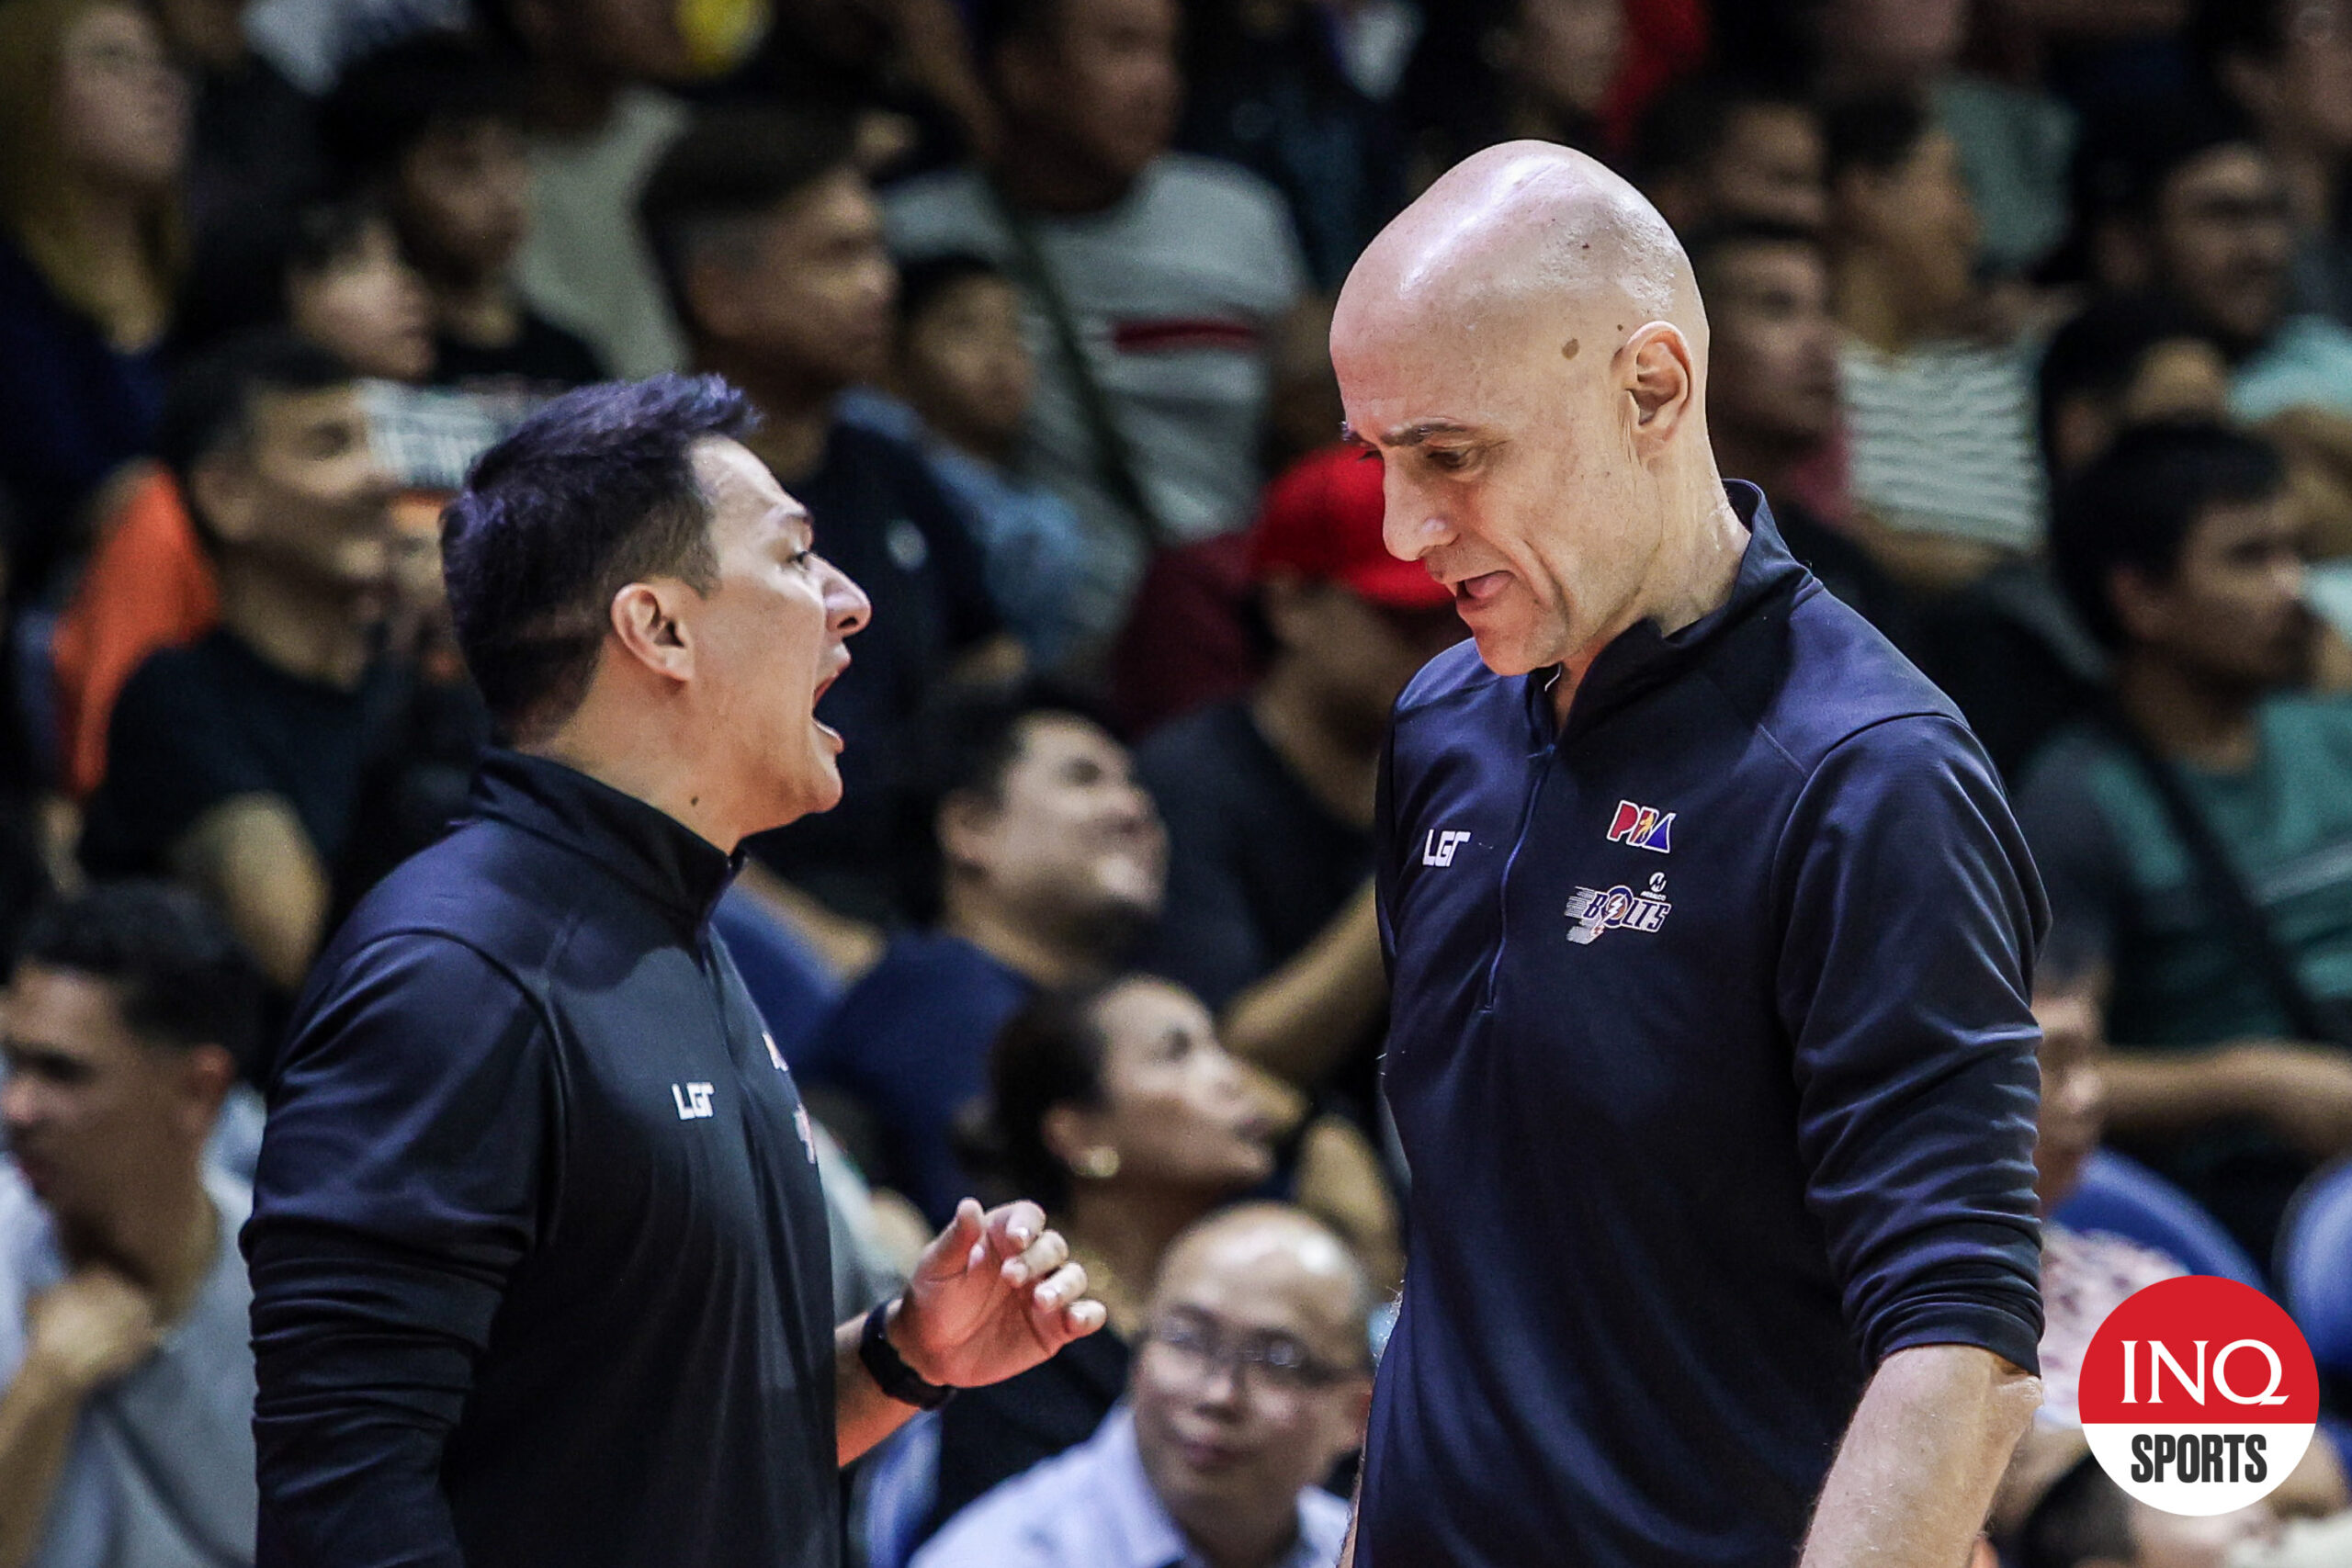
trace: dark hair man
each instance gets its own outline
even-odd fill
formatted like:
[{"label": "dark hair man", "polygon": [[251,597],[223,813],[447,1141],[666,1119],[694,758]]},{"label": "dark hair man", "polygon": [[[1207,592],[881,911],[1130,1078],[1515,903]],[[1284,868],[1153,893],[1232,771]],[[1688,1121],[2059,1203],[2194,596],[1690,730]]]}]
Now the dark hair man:
[{"label": "dark hair man", "polygon": [[2259,439],[2210,424],[2131,430],[2077,479],[2052,535],[2052,566],[2084,623],[2111,654],[2113,699],[2122,724],[2081,727],[2051,743],[2020,791],[2020,809],[2058,919],[2096,937],[2112,973],[2107,1019],[2110,1136],[2190,1190],[2263,1258],[2290,1190],[2314,1166],[2352,1145],[2352,1057],[2343,1040],[2313,1041],[2249,952],[2244,921],[2225,905],[2168,812],[2138,737],[2206,823],[2304,989],[2323,1006],[2352,998],[2352,879],[2333,847],[2352,839],[2352,794],[2343,784],[2352,748],[2352,714],[2340,700],[2294,694],[2310,675],[2315,624],[2304,603],[2301,531],[2278,455]]},{"label": "dark hair man", "polygon": [[297,988],[325,931],[337,863],[349,845],[371,754],[397,691],[398,672],[370,649],[370,626],[391,572],[390,479],[371,451],[366,412],[350,371],[326,352],[274,333],[228,344],[184,371],[159,439],[218,573],[220,626],[190,645],[153,653],[125,683],[109,718],[106,777],[89,803],[79,854],[95,876],[173,875],[210,899],[277,987]]},{"label": "dark hair man", "polygon": [[1087,1442],[997,1487],[957,1516],[914,1558],[915,1568],[1153,1568],[1194,1559],[1230,1568],[1274,1568],[1330,1562],[1345,1533],[1346,1509],[1317,1485],[1360,1443],[1371,1385],[1367,1321],[1374,1291],[1346,1244],[1324,1224],[1295,1209],[1258,1203],[1230,1210],[1195,1224],[1170,1246],[1151,1293],[1148,1325],[1133,1362],[1129,1397]]},{"label": "dark hair man", "polygon": [[2132,425],[2175,420],[2220,420],[2226,413],[2229,371],[2218,347],[2177,302],[2151,295],[2124,295],[2098,300],[2065,323],[2050,339],[2038,372],[2041,440],[2052,479],[2059,485],[2070,480],[2103,453],[2121,431]]},{"label": "dark hair man", "polygon": [[2345,321],[2352,318],[2352,252],[2346,243],[2346,219],[2340,188],[2352,162],[2352,20],[2334,0],[2201,0],[2192,35],[2198,58],[2211,62],[2219,84],[2251,120],[2282,177],[2296,233],[2293,281],[2299,306]]},{"label": "dark hair man", "polygon": [[1356,1529],[1363,1568],[1550,1562],[1769,1568],[1962,1562],[2038,1394],[2030,958],[2045,921],[2030,863],[1990,767],[1949,702],[1787,554],[1758,491],[1721,480],[1708,445],[1706,319],[1681,246],[1641,196],[1589,157],[1541,142],[1484,151],[1445,175],[1367,250],[1340,297],[1331,341],[1351,426],[1385,459],[1387,546],[1449,585],[1476,643],[1438,656],[1399,699],[1383,777],[1374,868],[1393,986],[1384,1084],[1412,1176],[1413,1240],[1399,1322],[1380,1365]]},{"label": "dark hair man", "polygon": [[1818,109],[1799,91],[1702,74],[1677,82],[1661,92],[1641,117],[1629,175],[1679,235],[1688,236],[1710,226],[1760,221],[1817,231],[1826,217],[1823,133]]},{"label": "dark hair man", "polygon": [[948,1386],[992,1382],[1035,1365],[1103,1318],[1035,1205],[961,1205],[899,1300],[833,1328],[827,1232],[808,1115],[708,920],[745,837],[838,800],[840,737],[813,716],[870,609],[857,587],[814,551],[809,516],[737,439],[751,419],[746,400],[717,379],[659,378],[560,398],[485,457],[445,517],[443,556],[458,638],[492,713],[520,748],[485,761],[470,820],[379,886],[324,954],[276,1077],[246,1246],[254,1280],[262,1563],[832,1565],[840,1560],[836,1472]]},{"label": "dark hair man", "polygon": [[1107,644],[1153,547],[1224,535],[1246,525],[1261,479],[1258,452],[1276,333],[1307,291],[1305,263],[1280,196],[1254,175],[1215,160],[1170,152],[1182,93],[1177,0],[995,0],[982,8],[977,47],[1005,129],[992,168],[956,169],[910,180],[892,190],[887,208],[893,250],[911,261],[946,251],[975,252],[1001,264],[1023,284],[1041,378],[1023,441],[1023,466],[1069,499],[1089,528],[1092,547],[1116,565],[1123,593],[1091,606],[1091,642]]},{"label": "dark hair man", "polygon": [[1220,1014],[1220,1031],[1230,1049],[1309,1089],[1338,1083],[1357,1116],[1371,1116],[1385,994],[1371,883],[1374,789],[1390,709],[1408,681],[1432,656],[1463,637],[1448,592],[1416,565],[1393,558],[1381,543],[1383,473],[1378,457],[1359,448],[1334,446],[1300,460],[1270,485],[1250,540],[1250,569],[1272,653],[1264,677],[1246,697],[1215,705],[1165,725],[1137,750],[1137,767],[1170,828],[1170,897],[1141,965],[1186,985]]},{"label": "dark hair man", "polygon": [[250,1202],[243,1185],[203,1165],[206,1143],[254,1032],[256,987],[232,938],[193,895],[158,883],[99,885],[46,910],[28,931],[8,985],[0,1107],[14,1171],[0,1170],[0,1565],[79,1568],[102,1562],[134,1568],[253,1561],[254,1498],[246,1280],[234,1241]]},{"label": "dark hair man", "polygon": [[934,803],[929,825],[937,886],[910,903],[936,905],[936,925],[896,935],[876,965],[850,988],[797,1062],[803,1079],[851,1093],[874,1119],[879,1177],[933,1215],[948,1214],[967,1189],[954,1138],[957,1114],[985,1090],[987,1053],[1000,1028],[1036,990],[1099,979],[1119,966],[1161,908],[1168,842],[1150,798],[1136,781],[1127,751],[1080,705],[1044,686],[952,690],[922,715],[924,791]]},{"label": "dark hair man", "polygon": [[1850,446],[1850,488],[1866,542],[1897,576],[1939,589],[1972,581],[2001,560],[2037,549],[2046,524],[2044,482],[2033,444],[2030,356],[2024,344],[1975,342],[1969,319],[1978,297],[1973,269],[1979,229],[1953,138],[1936,125],[1924,100],[1897,94],[1836,105],[1826,117],[1835,309],[1843,333],[1840,397]]},{"label": "dark hair man", "polygon": [[605,378],[602,361],[581,337],[544,318],[524,299],[513,276],[514,261],[529,236],[531,173],[524,132],[523,78],[481,44],[460,35],[430,31],[366,55],[345,67],[323,110],[331,145],[354,175],[377,189],[397,225],[402,246],[431,292],[435,335],[433,378],[436,383],[556,391]]},{"label": "dark hair man", "polygon": [[892,342],[896,273],[884,244],[880,210],[857,163],[852,122],[829,114],[735,110],[705,117],[665,153],[645,189],[641,217],[696,366],[739,384],[763,419],[746,445],[820,521],[831,557],[873,597],[876,623],[827,701],[823,717],[844,736],[844,806],[754,846],[765,863],[846,914],[884,922],[904,918],[892,885],[907,853],[895,763],[911,741],[906,728],[941,674],[960,660],[994,669],[1019,666],[1019,648],[1001,635],[980,549],[916,446],[841,418],[841,394],[884,373]]},{"label": "dark hair man", "polygon": [[1710,331],[1709,432],[1719,471],[1749,479],[1770,497],[1784,543],[1826,585],[1900,645],[1907,640],[1908,614],[1900,589],[1860,547],[1803,503],[1800,472],[1836,435],[1839,409],[1838,329],[1832,309],[1830,273],[1821,240],[1805,231],[1766,221],[1715,226],[1685,237],[1687,253],[1708,311]]}]

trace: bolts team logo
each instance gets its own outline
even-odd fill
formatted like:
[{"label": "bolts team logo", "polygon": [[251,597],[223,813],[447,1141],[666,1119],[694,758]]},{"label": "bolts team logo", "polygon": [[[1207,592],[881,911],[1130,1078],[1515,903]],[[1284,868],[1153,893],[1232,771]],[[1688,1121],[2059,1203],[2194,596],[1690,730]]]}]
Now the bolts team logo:
[{"label": "bolts team logo", "polygon": [[2305,1338],[2283,1309],[2252,1287],[2212,1276],[2189,1276],[2160,1281],[2133,1294],[2112,1311],[2096,1332],[2082,1364],[2078,1398],[2084,1433],[2099,1464],[2124,1493],[2165,1513],[2203,1517],[2234,1511],[2266,1497],[2293,1471],[2313,1437],[2318,1411],[2318,1371]]},{"label": "bolts team logo", "polygon": [[1575,887],[1565,911],[1572,924],[1566,937],[1572,943],[1590,944],[1607,931],[1622,927],[1652,933],[1659,929],[1672,907],[1663,897],[1666,877],[1656,874],[1650,878],[1648,893],[1637,894],[1623,884],[1605,890],[1583,886]]},{"label": "bolts team logo", "polygon": [[1670,852],[1670,830],[1676,816],[1671,812],[1661,814],[1657,808],[1641,806],[1629,800],[1621,800],[1607,835],[1608,840],[1663,853]]}]

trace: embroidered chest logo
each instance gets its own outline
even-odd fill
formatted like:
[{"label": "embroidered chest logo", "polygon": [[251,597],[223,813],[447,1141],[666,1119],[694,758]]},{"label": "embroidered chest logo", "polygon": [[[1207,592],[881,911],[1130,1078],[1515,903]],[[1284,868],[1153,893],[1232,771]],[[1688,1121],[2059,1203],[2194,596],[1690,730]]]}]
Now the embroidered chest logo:
[{"label": "embroidered chest logo", "polygon": [[714,1086],[707,1081],[683,1084],[673,1083],[672,1087],[673,1100],[679,1119],[683,1121],[712,1118],[715,1113],[713,1107]]},{"label": "embroidered chest logo", "polygon": [[1431,830],[1426,835],[1421,863],[1428,866],[1442,867],[1451,865],[1458,850],[1472,838],[1471,832],[1464,830]]},{"label": "embroidered chest logo", "polygon": [[1676,817],[1672,812],[1660,813],[1657,808],[1643,806],[1629,800],[1621,800],[1607,835],[1608,840],[1663,853],[1670,852],[1670,831]]},{"label": "embroidered chest logo", "polygon": [[1603,890],[1582,886],[1575,888],[1564,911],[1572,923],[1567,934],[1568,941],[1580,945],[1594,942],[1606,931],[1620,927],[1651,933],[1659,930],[1673,906],[1664,898],[1666,878],[1663,874],[1652,874],[1646,892],[1637,893],[1623,884]]}]

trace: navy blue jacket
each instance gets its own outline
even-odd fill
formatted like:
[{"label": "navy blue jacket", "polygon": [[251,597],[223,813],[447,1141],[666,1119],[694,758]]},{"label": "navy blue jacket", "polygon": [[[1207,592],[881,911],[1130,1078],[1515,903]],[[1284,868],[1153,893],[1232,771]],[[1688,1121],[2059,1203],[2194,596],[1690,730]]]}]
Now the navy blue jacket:
[{"label": "navy blue jacket", "polygon": [[1731,486],[1752,533],[1729,603],[1675,635],[1641,624],[1604,649],[1557,728],[1546,677],[1498,678],[1465,643],[1427,666],[1399,701],[1382,785],[1376,874],[1394,989],[1385,1081],[1411,1169],[1411,1253],[1401,1318],[1379,1370],[1364,1478],[1361,1567],[1787,1568],[1867,1376],[1888,1353],[1914,1345],[1967,1343],[2032,1370],[2041,1322],[2031,1155],[2038,1081],[2027,974],[2047,917],[2038,880],[1992,769],[1948,700],[1786,553],[1754,488]]},{"label": "navy blue jacket", "polygon": [[261,1568],[833,1568],[840,1543],[829,1236],[810,1134],[791,1080],[707,920],[734,868],[729,857],[654,807],[551,761],[497,752],[484,761],[472,819],[395,872],[365,899],[321,958],[275,1077],[245,1246],[254,1288]]}]

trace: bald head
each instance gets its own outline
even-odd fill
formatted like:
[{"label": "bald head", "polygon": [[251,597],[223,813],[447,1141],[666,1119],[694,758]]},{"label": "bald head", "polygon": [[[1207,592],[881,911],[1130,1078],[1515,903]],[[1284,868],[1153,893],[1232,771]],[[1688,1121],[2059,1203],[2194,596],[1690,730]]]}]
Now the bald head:
[{"label": "bald head", "polygon": [[1668,225],[1635,188],[1586,154],[1543,141],[1516,141],[1487,149],[1453,168],[1376,237],[1350,273],[1334,322],[1335,353],[1343,338],[1420,329],[1486,335],[1516,333],[1534,320],[1563,331],[1556,347],[1603,348],[1602,363],[1635,328],[1653,322],[1669,323],[1702,353],[1706,323],[1689,261]]},{"label": "bald head", "polygon": [[[1351,430],[1385,457],[1385,544],[1454,589],[1456,606],[1490,669],[1510,676],[1554,666],[1579,672],[1607,641],[1645,617],[1668,629],[1689,623],[1726,595],[1747,533],[1729,508],[1709,448],[1703,410],[1707,325],[1689,260],[1665,220],[1634,187],[1586,155],[1548,143],[1519,141],[1486,150],[1452,169],[1378,236],[1352,269],[1337,305],[1330,345]],[[1555,704],[1570,701],[1575,682],[1555,682]]]},{"label": "bald head", "polygon": [[1298,1209],[1279,1204],[1253,1203],[1220,1212],[1182,1234],[1163,1260],[1154,1293],[1154,1304],[1187,1301],[1207,1290],[1219,1294],[1237,1281],[1250,1281],[1250,1289],[1280,1299],[1328,1340],[1342,1347],[1362,1346],[1374,1294],[1368,1277],[1351,1251],[1329,1227]]}]

